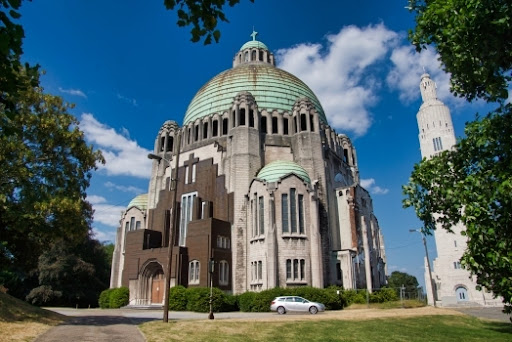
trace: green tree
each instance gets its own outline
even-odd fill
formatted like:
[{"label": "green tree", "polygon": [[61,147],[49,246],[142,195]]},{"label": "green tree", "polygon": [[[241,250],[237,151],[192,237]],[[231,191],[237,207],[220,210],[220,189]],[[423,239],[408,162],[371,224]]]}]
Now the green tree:
[{"label": "green tree", "polygon": [[424,160],[415,166],[409,182],[403,189],[405,196],[404,207],[414,207],[418,217],[424,222],[424,233],[430,233],[436,226],[436,222],[449,231],[457,223],[462,222],[466,228],[463,232],[467,237],[467,248],[460,262],[476,277],[479,287],[483,286],[504,298],[505,312],[512,313],[512,200],[510,195],[512,188],[512,106],[503,102],[508,96],[508,88],[511,80],[512,58],[512,0],[409,0],[409,8],[416,13],[416,29],[410,32],[410,38],[419,51],[431,43],[439,51],[441,63],[446,71],[451,73],[452,93],[470,100],[480,98],[490,102],[499,101],[499,108],[485,116],[465,125],[465,138],[460,139],[454,150],[446,151],[430,160]]},{"label": "green tree", "polygon": [[476,98],[481,98],[492,101],[500,99],[506,99],[508,95],[508,84],[511,80],[512,58],[512,0],[409,0],[409,9],[416,13],[416,26],[414,30],[409,32],[409,38],[419,51],[429,45],[433,45],[439,53],[445,71],[451,74],[451,89],[454,94],[472,100]]},{"label": "green tree", "polygon": [[416,293],[419,285],[416,277],[406,273],[398,271],[393,271],[390,276],[387,277],[388,283],[388,287],[393,288],[401,288],[403,285],[405,288],[405,293]]},{"label": "green tree", "polygon": [[[18,279],[17,291],[26,290],[28,276],[37,268],[39,256],[57,240],[81,241],[88,236],[93,213],[91,205],[85,200],[91,174],[98,162],[104,162],[102,155],[86,143],[83,132],[79,128],[77,119],[67,112],[69,105],[63,102],[62,98],[43,93],[41,88],[31,86],[24,69],[20,69],[18,79],[25,79],[25,89],[21,88],[17,94],[8,94],[8,100],[15,102],[17,114],[11,118],[4,108],[0,108],[0,194],[0,270],[4,283],[9,283],[5,278]],[[7,286],[14,290],[13,284]]]},{"label": "green tree", "polygon": [[[178,18],[177,25],[181,27],[192,25],[191,34],[191,42],[197,42],[204,36],[204,44],[207,45],[212,42],[212,37],[218,44],[221,34],[217,27],[219,21],[229,22],[224,12],[226,0],[164,0],[164,4],[167,9],[172,10],[177,9],[177,14]],[[241,0],[227,0],[228,5],[232,7],[239,3]],[[249,0],[251,3],[255,0]]]},{"label": "green tree", "polygon": [[[19,92],[26,90],[29,87],[33,87],[39,85],[39,73],[37,65],[32,67],[27,63],[23,67],[20,58],[22,54],[22,40],[24,37],[24,32],[22,26],[15,21],[21,17],[19,10],[22,0],[0,0],[0,109],[5,113],[8,118],[13,118],[17,110],[17,100]],[[18,71],[24,68],[25,72],[21,75]]]}]

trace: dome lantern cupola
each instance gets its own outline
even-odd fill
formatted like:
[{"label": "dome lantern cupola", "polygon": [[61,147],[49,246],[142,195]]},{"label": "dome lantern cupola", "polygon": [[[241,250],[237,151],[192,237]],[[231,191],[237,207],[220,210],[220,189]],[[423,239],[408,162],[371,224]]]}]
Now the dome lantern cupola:
[{"label": "dome lantern cupola", "polygon": [[233,67],[240,65],[247,64],[262,63],[269,64],[275,67],[274,55],[270,51],[265,44],[255,39],[258,33],[258,32],[253,30],[252,35],[252,40],[245,43],[240,49],[235,56],[233,62]]}]

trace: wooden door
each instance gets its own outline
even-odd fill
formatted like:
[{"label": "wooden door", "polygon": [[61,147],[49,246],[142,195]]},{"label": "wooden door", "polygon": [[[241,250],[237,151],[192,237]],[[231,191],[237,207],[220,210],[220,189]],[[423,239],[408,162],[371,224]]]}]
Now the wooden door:
[{"label": "wooden door", "polygon": [[164,290],[164,280],[163,273],[158,273],[153,276],[152,284],[151,301],[152,304],[161,304],[163,300]]}]

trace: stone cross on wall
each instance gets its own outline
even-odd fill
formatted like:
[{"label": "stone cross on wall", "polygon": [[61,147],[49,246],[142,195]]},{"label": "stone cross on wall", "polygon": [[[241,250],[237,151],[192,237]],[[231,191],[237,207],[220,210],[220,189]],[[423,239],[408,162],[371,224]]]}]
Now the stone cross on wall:
[{"label": "stone cross on wall", "polygon": [[185,175],[185,185],[194,181],[196,177],[195,173],[196,171],[194,166],[198,163],[199,159],[194,157],[194,153],[191,153],[188,160],[184,162],[186,172],[188,172],[189,173]]}]

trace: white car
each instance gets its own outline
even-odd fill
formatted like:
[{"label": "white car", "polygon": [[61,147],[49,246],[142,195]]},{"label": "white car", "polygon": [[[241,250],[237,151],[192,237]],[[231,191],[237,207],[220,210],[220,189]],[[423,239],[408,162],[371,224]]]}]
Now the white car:
[{"label": "white car", "polygon": [[315,314],[320,311],[322,312],[325,311],[325,305],[321,303],[313,302],[298,296],[280,296],[282,297],[277,297],[271,302],[270,311],[276,311],[280,314],[284,314],[288,312],[310,312],[311,314]]}]

